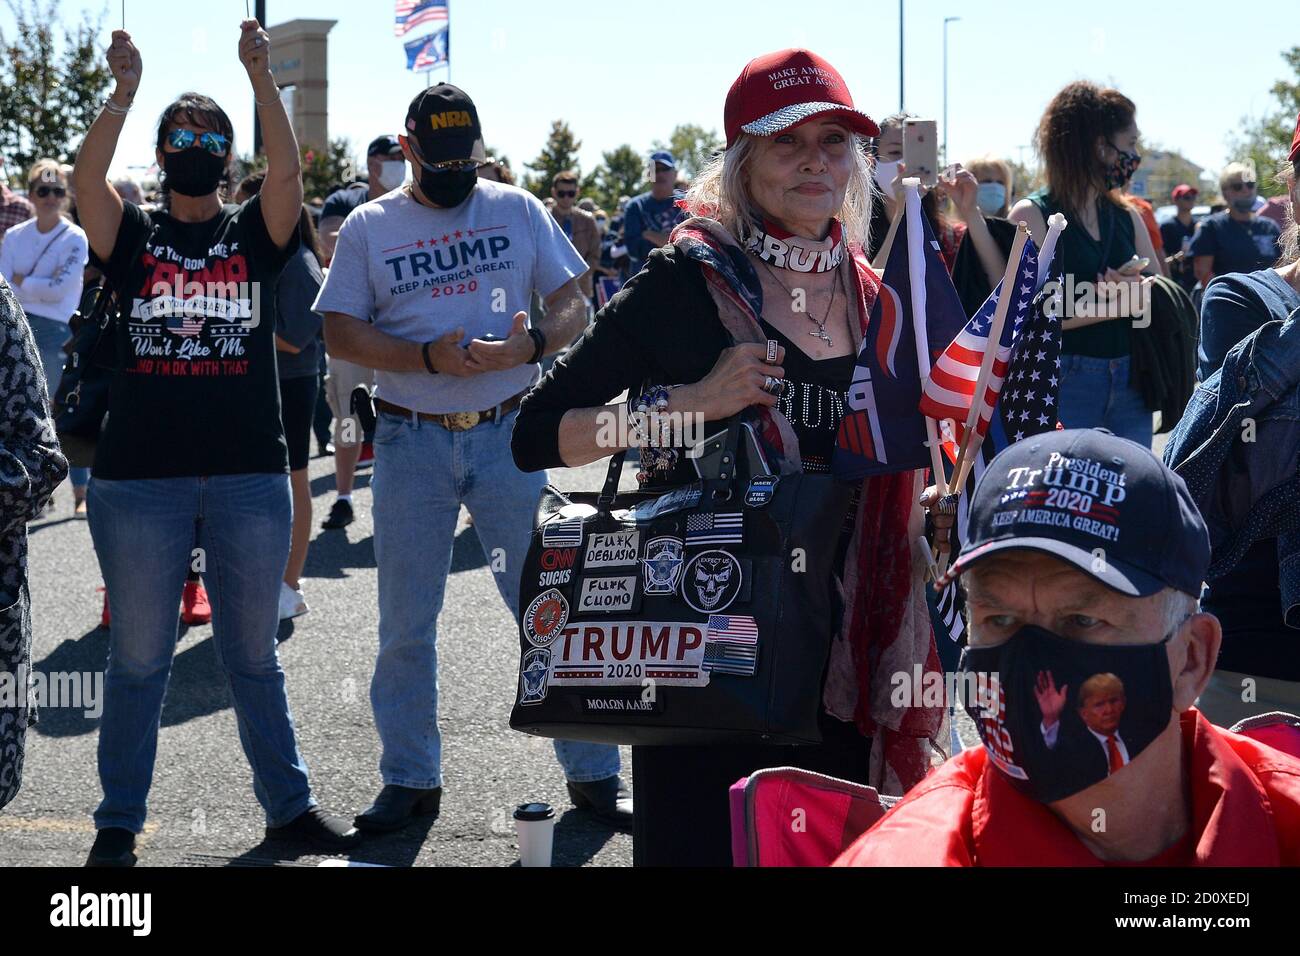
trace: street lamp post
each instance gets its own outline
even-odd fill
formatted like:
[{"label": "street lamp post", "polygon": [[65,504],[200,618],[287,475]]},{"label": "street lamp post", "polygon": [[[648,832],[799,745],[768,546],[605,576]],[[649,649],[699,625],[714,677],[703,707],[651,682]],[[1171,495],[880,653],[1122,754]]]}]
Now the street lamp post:
[{"label": "street lamp post", "polygon": [[904,112],[904,0],[899,0],[899,113]]},{"label": "street lamp post", "polygon": [[[254,157],[262,152],[262,130],[256,104],[253,111],[254,129]],[[265,0],[256,0],[254,14],[260,26],[264,29],[266,28],[266,7]]]},{"label": "street lamp post", "polygon": [[945,165],[950,163],[948,152],[948,26],[950,22],[959,21],[960,17],[944,17],[943,24],[943,160]]}]

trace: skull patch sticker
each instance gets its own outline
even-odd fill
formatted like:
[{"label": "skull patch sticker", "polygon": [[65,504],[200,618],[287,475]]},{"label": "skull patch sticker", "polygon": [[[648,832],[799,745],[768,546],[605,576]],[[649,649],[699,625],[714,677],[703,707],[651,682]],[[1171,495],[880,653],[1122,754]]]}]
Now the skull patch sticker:
[{"label": "skull patch sticker", "polygon": [[696,555],[687,563],[682,580],[682,595],[687,604],[700,613],[709,614],[720,612],[731,605],[741,593],[742,583],[742,568],[737,558],[727,552],[719,550],[708,550]]}]

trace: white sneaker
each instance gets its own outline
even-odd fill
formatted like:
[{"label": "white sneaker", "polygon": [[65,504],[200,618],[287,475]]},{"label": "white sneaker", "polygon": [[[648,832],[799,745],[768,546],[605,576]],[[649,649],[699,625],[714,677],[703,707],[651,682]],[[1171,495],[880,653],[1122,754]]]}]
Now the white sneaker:
[{"label": "white sneaker", "polygon": [[282,581],[279,602],[279,620],[286,620],[306,614],[309,610],[305,597],[301,589],[295,590]]}]

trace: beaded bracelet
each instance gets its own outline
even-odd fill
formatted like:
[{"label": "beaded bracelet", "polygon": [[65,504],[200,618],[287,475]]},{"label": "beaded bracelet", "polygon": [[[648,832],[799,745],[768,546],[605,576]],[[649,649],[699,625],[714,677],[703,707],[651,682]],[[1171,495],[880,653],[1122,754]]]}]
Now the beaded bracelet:
[{"label": "beaded bracelet", "polygon": [[[650,386],[628,401],[628,419],[634,434],[633,443],[639,450],[641,469],[637,475],[638,482],[644,485],[661,473],[665,478],[675,467],[679,457],[676,449],[669,446],[672,440],[671,422],[664,413],[668,405],[670,389],[666,386]],[[651,424],[657,426],[652,434]]]}]

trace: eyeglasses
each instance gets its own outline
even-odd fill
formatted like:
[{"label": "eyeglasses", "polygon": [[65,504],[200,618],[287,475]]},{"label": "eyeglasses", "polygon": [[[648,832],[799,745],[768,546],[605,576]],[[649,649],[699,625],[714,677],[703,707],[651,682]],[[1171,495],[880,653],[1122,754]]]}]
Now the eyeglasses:
[{"label": "eyeglasses", "polygon": [[1244,182],[1232,183],[1227,184],[1227,188],[1234,191],[1247,191],[1255,189],[1257,184],[1253,181]]},{"label": "eyeglasses", "polygon": [[197,140],[201,147],[216,156],[223,156],[227,154],[229,142],[228,138],[221,134],[209,131],[198,134],[191,130],[178,128],[171,131],[167,137],[167,142],[173,147],[181,150],[190,148]]},{"label": "eyeglasses", "polygon": [[65,197],[67,192],[64,187],[58,186],[41,185],[34,190],[35,194],[38,198],[45,198],[52,194],[56,197],[61,198]]},{"label": "eyeglasses", "polygon": [[577,190],[556,190],[555,195],[560,198],[574,198],[577,194]]}]

